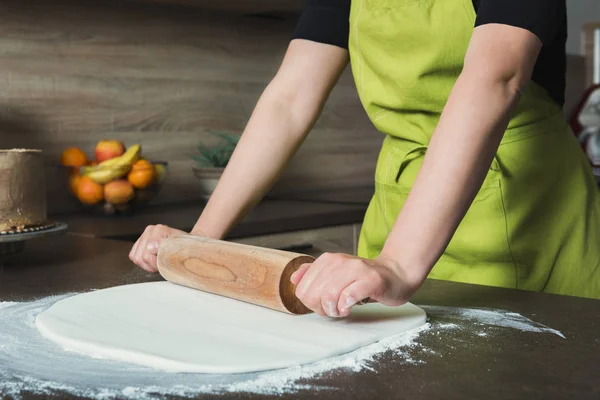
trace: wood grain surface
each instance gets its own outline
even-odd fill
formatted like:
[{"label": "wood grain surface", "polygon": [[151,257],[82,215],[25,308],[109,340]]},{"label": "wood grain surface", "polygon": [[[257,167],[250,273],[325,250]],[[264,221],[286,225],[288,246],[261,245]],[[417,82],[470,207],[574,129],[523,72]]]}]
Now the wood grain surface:
[{"label": "wood grain surface", "polygon": [[585,56],[585,80],[587,87],[593,83],[593,78],[594,70],[593,72],[594,50],[594,33],[596,29],[600,29],[600,21],[597,22],[584,24],[582,28],[582,49]]},{"label": "wood grain surface", "polygon": [[[172,4],[177,1],[163,0],[166,4],[117,0],[74,2],[63,0],[1,0],[0,5],[0,148],[33,147],[44,149],[49,213],[68,212],[79,208],[68,192],[66,171],[56,167],[60,152],[68,146],[79,146],[91,155],[96,142],[103,138],[117,138],[129,144],[141,141],[144,153],[149,159],[169,161],[167,183],[154,203],[161,204],[201,199],[202,195],[192,169],[194,165],[189,156],[200,141],[210,144],[216,140],[206,132],[211,128],[240,134],[258,97],[277,69],[297,20],[297,13],[254,14],[272,8],[273,2],[226,2],[191,0],[195,7]],[[369,122],[360,106],[349,67],[333,92],[316,126],[272,193],[292,198],[314,190],[358,187],[372,184],[376,158],[382,138]],[[569,61],[566,110],[570,110],[580,97],[583,77],[579,58]],[[296,7],[291,0],[282,2],[280,8],[286,10]],[[206,8],[225,8],[220,11]]]},{"label": "wood grain surface", "polygon": [[314,261],[313,257],[301,254],[194,236],[176,236],[168,239],[162,243],[157,260],[160,274],[168,281],[185,286],[243,301],[291,314],[305,314],[310,312],[295,295],[295,287],[290,280],[291,275],[303,264]]},{"label": "wood grain surface", "polygon": [[139,0],[135,0],[141,2],[148,2],[170,4],[176,4],[209,9],[226,10],[240,12],[258,12],[289,11],[298,11],[302,9],[306,0],[225,0]]},{"label": "wood grain surface", "polygon": [[[50,213],[70,211],[78,205],[68,194],[66,172],[55,167],[62,150],[68,146],[79,146],[91,155],[95,143],[101,138],[117,138],[129,144],[141,142],[145,156],[154,160],[168,161],[170,165],[167,182],[156,203],[169,203],[201,198],[189,155],[200,141],[215,143],[206,130],[214,129],[240,133],[260,94],[275,73],[288,44],[298,16],[294,13],[251,15],[228,11],[211,11],[201,8],[126,1],[88,1],[84,2],[35,0],[28,1],[6,0],[1,2],[0,49],[0,148],[23,147],[42,148],[46,157],[49,206]],[[332,94],[318,123],[272,193],[285,193],[323,188],[360,186],[371,183],[376,159],[382,137],[370,124],[359,102],[349,68]]]}]

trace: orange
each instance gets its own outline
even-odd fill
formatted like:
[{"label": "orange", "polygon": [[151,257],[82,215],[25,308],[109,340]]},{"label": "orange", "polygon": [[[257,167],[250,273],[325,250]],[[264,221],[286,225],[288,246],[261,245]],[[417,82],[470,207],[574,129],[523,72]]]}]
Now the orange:
[{"label": "orange", "polygon": [[120,180],[112,181],[106,184],[104,188],[104,196],[107,202],[111,204],[116,205],[124,204],[128,202],[133,198],[135,193],[132,184],[126,180],[122,179]]},{"label": "orange", "polygon": [[85,204],[91,205],[96,204],[103,200],[104,196],[103,189],[102,185],[95,183],[90,177],[84,176],[79,178],[76,185],[77,189],[77,196],[80,201]]},{"label": "orange", "polygon": [[79,181],[81,177],[76,171],[69,176],[68,183],[69,188],[72,193],[72,194],[77,195],[77,189]]},{"label": "orange", "polygon": [[150,161],[143,159],[139,159],[141,160],[136,161],[132,167],[132,169],[129,173],[127,179],[134,187],[138,189],[142,189],[146,188],[151,185],[154,181],[156,176],[156,172],[154,167]]},{"label": "orange", "polygon": [[80,149],[76,147],[70,147],[63,151],[60,159],[61,165],[65,166],[74,167],[80,167],[84,166],[88,163],[88,159],[85,153]]}]

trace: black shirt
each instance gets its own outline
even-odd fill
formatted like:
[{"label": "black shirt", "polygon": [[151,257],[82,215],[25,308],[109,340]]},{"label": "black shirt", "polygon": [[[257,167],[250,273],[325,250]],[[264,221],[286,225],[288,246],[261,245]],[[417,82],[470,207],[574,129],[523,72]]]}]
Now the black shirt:
[{"label": "black shirt", "polygon": [[[473,5],[477,15],[475,26],[496,23],[514,26],[528,30],[537,36],[543,44],[532,75],[532,80],[545,89],[561,107],[564,103],[564,94],[566,82],[566,47],[567,31],[566,4],[565,0],[473,0]],[[307,0],[307,4],[294,33],[293,38],[299,38],[333,45],[348,49],[349,28],[350,0]]]}]

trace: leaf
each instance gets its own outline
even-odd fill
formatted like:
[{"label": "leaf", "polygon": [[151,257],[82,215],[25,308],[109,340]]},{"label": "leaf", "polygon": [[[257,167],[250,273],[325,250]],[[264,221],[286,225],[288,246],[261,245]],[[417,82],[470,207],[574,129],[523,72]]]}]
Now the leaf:
[{"label": "leaf", "polygon": [[198,144],[197,149],[199,154],[196,154],[190,157],[199,165],[211,167],[225,167],[228,163],[240,139],[239,135],[234,135],[208,129],[208,133],[221,139],[221,141],[212,147],[207,146],[203,143]]},{"label": "leaf", "polygon": [[203,149],[199,149],[199,151],[204,158],[208,160],[210,160],[212,156],[212,154],[211,150],[201,148]]},{"label": "leaf", "polygon": [[209,133],[222,139],[229,143],[230,145],[235,146],[236,146],[239,141],[239,136],[235,135],[227,134],[220,132],[212,130],[208,130]]}]

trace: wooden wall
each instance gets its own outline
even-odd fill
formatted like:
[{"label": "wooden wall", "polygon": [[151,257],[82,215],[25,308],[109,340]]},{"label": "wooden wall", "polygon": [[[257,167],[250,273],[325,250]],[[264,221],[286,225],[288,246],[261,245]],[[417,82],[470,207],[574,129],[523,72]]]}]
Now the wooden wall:
[{"label": "wooden wall", "polygon": [[[210,143],[213,139],[205,132],[209,128],[240,132],[258,97],[277,69],[297,19],[297,12],[304,0],[219,1],[215,0],[160,0],[129,2],[122,0],[0,0],[0,148],[23,147],[43,148],[46,156],[49,207],[52,212],[70,211],[77,205],[67,193],[65,175],[55,165],[62,150],[73,144],[91,153],[96,142],[103,138],[118,138],[129,144],[141,141],[146,157],[170,162],[169,180],[156,202],[167,203],[199,199],[196,179],[191,170],[193,163],[188,156],[200,140]],[[376,157],[382,138],[369,123],[360,104],[348,69],[333,93],[318,124],[275,190],[279,193],[371,185]],[[568,109],[578,100],[583,80],[581,59],[570,60]],[[286,11],[259,15],[255,13],[272,10]],[[195,8],[171,3],[192,3]]]},{"label": "wooden wall", "polygon": [[[66,195],[65,176],[54,166],[60,153],[67,146],[76,145],[91,153],[96,142],[102,138],[118,138],[129,144],[141,141],[146,157],[170,162],[168,183],[156,201],[160,203],[183,201],[198,198],[197,182],[191,170],[193,163],[188,156],[200,140],[210,143],[212,139],[206,132],[207,128],[240,132],[258,97],[275,72],[287,45],[297,17],[295,13],[263,16],[246,16],[236,12],[212,11],[180,6],[118,1],[16,0],[0,2],[2,21],[0,25],[0,148],[23,147],[43,148],[46,156],[49,205],[52,212],[68,211],[76,204]],[[275,190],[281,194],[291,190],[371,185],[376,156],[382,138],[369,123],[358,100],[349,69],[335,90],[318,124]]]},{"label": "wooden wall", "polygon": [[227,10],[237,12],[251,13],[264,12],[292,11],[296,12],[301,11],[307,0],[131,0],[141,2],[150,2],[166,4],[176,4],[207,9],[218,10]]},{"label": "wooden wall", "polygon": [[594,33],[596,29],[600,29],[600,21],[595,23],[590,23],[583,25],[582,32],[582,49],[585,56],[586,62],[586,84],[590,86],[593,82],[593,78],[594,70],[593,72],[594,50]]}]

